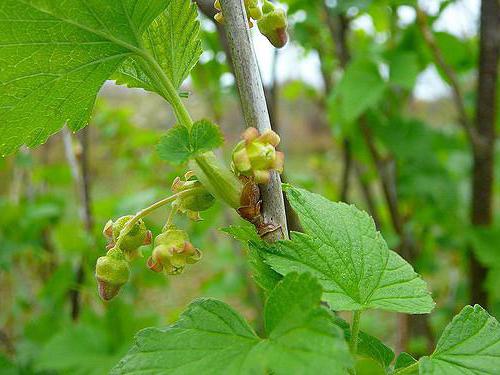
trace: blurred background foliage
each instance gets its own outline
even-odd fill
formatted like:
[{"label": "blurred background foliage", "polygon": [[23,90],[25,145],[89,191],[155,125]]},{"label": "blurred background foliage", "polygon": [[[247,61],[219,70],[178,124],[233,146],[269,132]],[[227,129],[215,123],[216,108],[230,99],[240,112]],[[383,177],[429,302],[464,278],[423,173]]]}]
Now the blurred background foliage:
[{"label": "blurred background foliage", "polygon": [[[416,84],[424,72],[433,66],[444,85],[452,82],[436,61],[415,16],[414,0],[365,0],[331,1],[283,0],[290,17],[291,42],[285,51],[272,54],[271,66],[261,67],[272,74],[265,82],[273,126],[282,136],[282,148],[287,154],[284,180],[334,199],[348,201],[370,212],[391,247],[404,254],[429,284],[439,308],[428,318],[408,319],[385,313],[367,313],[361,328],[379,337],[398,351],[405,350],[416,356],[426,353],[451,317],[472,299],[468,261],[472,253],[486,269],[484,284],[491,314],[500,316],[499,214],[489,226],[473,227],[470,223],[472,153],[463,130],[457,125],[459,113],[449,94],[423,99],[415,95]],[[216,297],[236,307],[259,328],[262,297],[251,278],[244,249],[217,229],[239,220],[234,213],[219,205],[202,214],[205,221],[194,223],[183,220],[194,244],[204,251],[204,259],[179,276],[165,278],[149,271],[143,264],[152,247],[143,247],[144,259],[134,262],[131,280],[113,302],[105,303],[98,298],[93,272],[96,259],[105,252],[105,240],[100,231],[108,219],[132,213],[169,194],[171,181],[186,171],[161,161],[154,150],[159,138],[175,120],[167,105],[155,95],[108,84],[103,88],[89,127],[77,134],[59,133],[37,149],[21,149],[18,154],[0,160],[0,373],[5,374],[104,374],[128,350],[137,331],[148,326],[164,326],[173,321],[192,299],[205,296]],[[220,26],[216,26],[202,10],[204,56],[182,89],[190,93],[187,103],[194,118],[212,118],[222,126],[227,141],[222,152],[227,157],[244,126]],[[475,114],[478,32],[460,36],[444,31],[434,31],[435,42],[446,63],[454,69],[468,117]],[[307,64],[314,55],[320,85],[305,79],[279,79],[279,60],[289,55],[292,48],[299,61],[289,60],[285,64]],[[445,0],[428,12],[427,25],[431,30],[447,8],[461,2]],[[161,210],[145,220],[155,234],[159,233],[167,212]],[[372,23],[370,30],[352,26],[361,19]],[[497,141],[495,171],[500,176],[499,146]],[[494,184],[494,196],[499,197],[500,183]],[[500,199],[496,199],[493,211],[498,213]]]}]

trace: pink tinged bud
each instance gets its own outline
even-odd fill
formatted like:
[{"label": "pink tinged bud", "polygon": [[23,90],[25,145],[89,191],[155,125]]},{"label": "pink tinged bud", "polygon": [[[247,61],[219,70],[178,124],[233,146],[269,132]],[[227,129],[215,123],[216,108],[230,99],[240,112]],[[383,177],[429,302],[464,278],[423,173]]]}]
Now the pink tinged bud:
[{"label": "pink tinged bud", "polygon": [[275,147],[280,143],[280,138],[278,134],[272,130],[266,130],[262,135],[258,137],[257,141],[262,143],[266,143],[270,144]]},{"label": "pink tinged bud", "polygon": [[98,291],[101,298],[106,301],[111,299],[118,294],[120,289],[128,280],[130,272],[127,261],[119,253],[115,252],[99,258],[96,264],[95,275],[98,285]]},{"label": "pink tinged bud", "polygon": [[258,26],[261,33],[269,40],[271,44],[277,48],[280,48],[287,44],[288,39],[287,30],[287,20],[286,15],[283,9],[276,8],[270,2],[266,2],[263,8],[264,14],[262,18],[258,21]]},{"label": "pink tinged bud", "polygon": [[150,245],[152,242],[152,233],[149,229],[146,234],[146,236],[144,240],[143,245]]},{"label": "pink tinged bud", "polygon": [[98,286],[98,291],[99,295],[104,301],[108,301],[115,297],[119,292],[121,286],[110,284],[100,280],[97,280]]},{"label": "pink tinged bud", "polygon": [[251,142],[259,137],[259,133],[257,129],[253,127],[249,127],[248,129],[247,127],[242,136],[243,139],[247,144]]},{"label": "pink tinged bud", "polygon": [[149,269],[153,271],[158,273],[162,271],[163,271],[163,266],[160,262],[156,260],[152,257],[149,257],[147,261],[147,265]]},{"label": "pink tinged bud", "polygon": [[198,262],[202,257],[202,253],[199,249],[195,249],[195,253],[192,255],[187,257],[186,260],[188,264],[194,264]]},{"label": "pink tinged bud", "polygon": [[113,234],[113,222],[114,221],[110,220],[105,224],[103,231],[103,235],[108,238],[112,238]]}]

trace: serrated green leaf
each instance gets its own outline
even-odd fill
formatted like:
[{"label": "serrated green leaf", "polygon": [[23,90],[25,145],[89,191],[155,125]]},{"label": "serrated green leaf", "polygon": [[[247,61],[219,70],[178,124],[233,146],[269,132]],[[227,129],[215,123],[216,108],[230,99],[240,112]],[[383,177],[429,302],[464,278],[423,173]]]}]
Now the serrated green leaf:
[{"label": "serrated green leaf", "polygon": [[193,156],[216,149],[218,147],[223,144],[223,136],[218,126],[214,124],[207,120],[200,120],[194,123],[190,131],[190,140]]},{"label": "serrated green leaf", "polygon": [[157,148],[160,158],[168,161],[173,164],[181,164],[186,162],[190,159],[202,153],[210,151],[220,146],[223,142],[223,137],[218,126],[206,120],[201,120],[194,123],[190,130],[181,125],[177,125],[167,131],[166,135],[161,138]]},{"label": "serrated green leaf", "polygon": [[[162,14],[152,22],[145,32],[142,37],[143,46],[149,51],[161,67],[172,83],[175,89],[179,88],[197,62],[202,52],[199,23],[197,19],[197,7],[191,0],[168,0],[168,6]],[[123,63],[113,77],[119,84],[124,84],[130,87],[137,87],[163,95],[163,90],[157,87],[147,74],[141,68],[140,61],[136,57],[132,57]]]},{"label": "serrated green leaf", "polygon": [[319,195],[286,185],[284,189],[291,204],[299,217],[305,233],[292,233],[291,241],[281,241],[274,247],[268,246],[266,258],[268,264],[283,275],[293,271],[310,272],[317,277],[324,290],[324,298],[334,310],[350,310],[379,309],[409,313],[428,313],[433,309],[434,303],[425,283],[407,262],[397,254],[390,250],[368,214],[352,205],[331,202]]},{"label": "serrated green leaf", "polygon": [[201,299],[194,301],[183,314],[178,322],[164,330],[150,328],[142,331],[137,335],[135,345],[113,370],[111,374],[128,374],[132,373],[153,374],[160,372],[164,374],[247,374],[264,373],[283,374],[298,373],[345,374],[352,361],[341,332],[334,324],[327,310],[320,306],[321,289],[315,279],[306,274],[291,274],[281,281],[271,293],[266,305],[265,312],[266,338],[260,339],[241,316],[225,303],[209,299]]},{"label": "serrated green leaf", "polygon": [[52,134],[61,129],[65,121],[75,131],[87,124],[97,93],[102,85],[122,62],[138,50],[140,45],[137,36],[142,34],[146,28],[168,5],[164,0],[83,1],[75,0],[1,0],[0,8],[0,154],[10,153],[22,145],[34,146],[43,142]]},{"label": "serrated green leaf", "polygon": [[173,164],[181,164],[188,161],[192,153],[189,140],[189,131],[184,125],[176,125],[167,131],[166,135],[161,138],[157,148],[158,153],[161,159],[165,160]]},{"label": "serrated green leaf", "polygon": [[491,316],[479,305],[466,306],[452,321],[445,329],[437,344],[435,351],[431,356],[420,358],[419,365],[421,375],[456,374],[498,374],[500,369],[500,326],[497,320]]}]

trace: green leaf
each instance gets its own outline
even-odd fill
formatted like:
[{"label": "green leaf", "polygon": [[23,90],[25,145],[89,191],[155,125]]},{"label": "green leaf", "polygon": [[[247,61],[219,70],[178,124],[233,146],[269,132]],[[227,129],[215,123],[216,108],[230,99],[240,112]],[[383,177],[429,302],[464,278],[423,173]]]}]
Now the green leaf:
[{"label": "green leaf", "polygon": [[201,120],[194,123],[190,131],[190,140],[192,151],[192,155],[195,156],[202,153],[210,151],[217,148],[222,145],[224,139],[222,134],[220,128],[216,125],[207,120]]},{"label": "green leaf", "polygon": [[310,272],[317,277],[324,290],[324,298],[334,310],[360,310],[377,308],[385,310],[409,313],[428,313],[433,309],[434,303],[425,283],[407,262],[397,254],[390,250],[368,214],[352,205],[331,202],[319,195],[285,185],[287,197],[299,217],[305,233],[292,233],[291,241],[280,241],[275,247],[267,246],[267,262],[278,272],[284,275],[292,271]]},{"label": "green leaf", "polygon": [[497,320],[491,316],[479,305],[466,306],[452,321],[445,329],[437,344],[435,351],[431,356],[420,358],[420,375],[457,374],[497,374],[500,368],[500,326]]},{"label": "green leaf", "polygon": [[209,299],[199,299],[193,302],[183,314],[177,323],[163,330],[151,328],[142,331],[137,335],[135,345],[113,370],[111,374],[124,374],[135,373],[152,374],[160,372],[164,374],[248,374],[263,373],[284,374],[297,373],[344,374],[352,362],[345,342],[340,331],[334,324],[327,310],[320,306],[321,288],[311,276],[306,274],[290,274],[278,284],[270,295],[265,308],[265,316],[266,338],[259,338],[241,316],[225,303]]},{"label": "green leaf", "polygon": [[168,4],[163,0],[83,1],[77,0],[1,0],[0,5],[0,123],[0,154],[11,153],[22,145],[34,146],[41,143],[67,123],[71,129],[78,130],[87,124],[98,90],[124,60],[139,50],[140,43],[137,38]]},{"label": "green leaf", "polygon": [[194,123],[190,130],[181,125],[177,125],[167,131],[166,135],[161,138],[157,148],[160,158],[168,161],[173,164],[181,164],[186,162],[190,159],[202,153],[209,151],[218,147],[223,143],[223,137],[218,126],[206,120],[201,120]]},{"label": "green leaf", "polygon": [[[417,360],[412,356],[408,353],[404,352],[401,352],[397,358],[395,363],[394,370],[400,370],[416,363],[417,363]],[[418,374],[418,369],[416,369],[416,374]]]},{"label": "green leaf", "polygon": [[405,52],[397,52],[388,58],[390,73],[389,79],[391,83],[399,86],[410,91],[414,87],[418,75],[420,71],[418,57],[415,52],[403,51]]},{"label": "green leaf", "polygon": [[[199,23],[197,19],[197,7],[191,0],[169,0],[168,5],[163,14],[153,21],[142,37],[143,46],[150,52],[172,83],[175,89],[179,88],[197,62],[202,52]],[[130,87],[137,87],[163,95],[162,92],[142,69],[138,57],[133,57],[125,61],[113,77],[120,84],[124,84]]]},{"label": "green leaf", "polygon": [[160,158],[174,164],[182,164],[189,160],[191,153],[191,149],[189,139],[189,131],[184,125],[176,125],[168,130],[165,136],[161,138],[157,148]]},{"label": "green leaf", "polygon": [[369,108],[375,106],[383,96],[386,85],[379,72],[376,64],[369,60],[354,60],[347,68],[337,88],[333,91],[333,95],[338,98],[342,117],[347,122],[353,121]]}]

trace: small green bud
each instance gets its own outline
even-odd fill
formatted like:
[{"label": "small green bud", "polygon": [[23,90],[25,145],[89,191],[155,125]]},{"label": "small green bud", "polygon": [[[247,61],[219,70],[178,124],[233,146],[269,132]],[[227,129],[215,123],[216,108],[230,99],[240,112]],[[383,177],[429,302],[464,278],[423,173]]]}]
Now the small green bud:
[{"label": "small green bud", "polygon": [[187,192],[176,199],[175,204],[176,208],[182,212],[187,214],[187,216],[194,220],[200,220],[199,212],[204,211],[212,207],[215,203],[215,199],[201,183],[195,177],[193,172],[187,172],[184,177],[184,181],[177,177],[174,181],[171,188],[174,193],[180,193],[189,190],[189,192]]},{"label": "small green bud", "polygon": [[267,183],[270,178],[270,170],[275,170],[282,174],[284,161],[284,153],[276,151],[275,147],[279,144],[280,140],[279,136],[272,130],[267,131],[260,136],[256,128],[248,128],[243,135],[243,140],[237,144],[233,151],[232,158],[232,169],[238,175],[242,175],[248,177],[253,177],[256,183]]},{"label": "small green bud", "polygon": [[258,27],[260,32],[269,40],[271,44],[277,48],[281,48],[285,46],[288,40],[287,29],[288,26],[286,14],[284,10],[280,8],[276,8],[273,4],[266,0],[262,8],[263,16],[258,21]]},{"label": "small green bud", "polygon": [[155,240],[155,246],[151,257],[148,259],[147,264],[150,269],[157,272],[165,271],[166,274],[171,275],[181,274],[187,264],[193,264],[197,262],[201,259],[201,252],[192,245],[189,241],[188,235],[185,231],[176,229],[167,229],[164,233],[160,234]]},{"label": "small green bud", "polygon": [[[148,231],[143,220],[139,220],[125,236],[121,241],[120,248],[125,254],[131,258],[133,258],[139,255],[138,248],[144,245],[150,244],[152,239],[151,232]],[[128,215],[119,218],[114,222],[108,222],[105,227],[104,232],[109,238],[109,233],[111,233],[112,242],[115,244],[121,232],[128,222],[134,216]]]},{"label": "small green bud", "polygon": [[108,254],[97,259],[95,271],[95,275],[98,285],[98,291],[101,298],[107,301],[111,299],[117,295],[121,287],[128,281],[130,272],[128,264],[122,254],[120,254],[118,249],[113,249],[108,252]]}]

